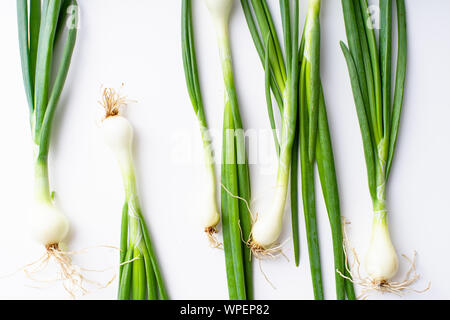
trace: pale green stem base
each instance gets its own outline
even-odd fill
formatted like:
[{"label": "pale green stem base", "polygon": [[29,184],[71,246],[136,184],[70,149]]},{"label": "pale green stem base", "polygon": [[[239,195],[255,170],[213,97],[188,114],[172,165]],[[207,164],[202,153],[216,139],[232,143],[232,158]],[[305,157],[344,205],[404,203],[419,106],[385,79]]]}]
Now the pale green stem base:
[{"label": "pale green stem base", "polygon": [[52,202],[50,189],[49,184],[48,169],[48,165],[47,161],[40,160],[38,159],[35,164],[34,171],[34,194],[36,202],[45,203],[50,203]]}]

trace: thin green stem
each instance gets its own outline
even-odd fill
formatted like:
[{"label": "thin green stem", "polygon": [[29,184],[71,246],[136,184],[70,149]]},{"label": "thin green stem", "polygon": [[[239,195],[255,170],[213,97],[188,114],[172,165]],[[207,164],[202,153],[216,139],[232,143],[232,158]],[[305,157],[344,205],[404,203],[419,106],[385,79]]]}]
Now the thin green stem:
[{"label": "thin green stem", "polygon": [[42,17],[41,29],[39,37],[39,42],[37,54],[37,59],[34,103],[35,121],[34,135],[35,143],[40,144],[40,136],[42,125],[47,108],[50,85],[51,70],[53,55],[53,46],[61,5],[61,1],[55,0],[49,0],[47,9]]},{"label": "thin green stem", "polygon": [[362,104],[366,109],[366,113],[370,114],[369,109],[369,100],[368,87],[365,72],[366,63],[363,54],[359,30],[360,28],[357,21],[357,17],[360,13],[359,10],[355,10],[354,2],[358,2],[360,0],[342,0],[342,4],[344,17],[345,27],[349,50],[354,61],[356,72],[356,78],[358,82],[361,94]]},{"label": "thin green stem", "polygon": [[[226,180],[231,189],[232,194],[246,200],[248,204],[251,198],[250,181],[250,176],[245,145],[245,139],[234,80],[232,58],[229,37],[228,22],[216,25],[217,35],[224,82],[225,86],[225,118],[232,116],[232,119],[226,119],[223,121],[233,129],[232,136],[234,140],[233,143],[227,141],[225,152],[225,157],[231,161],[230,166],[226,168],[229,176]],[[241,241],[242,237],[248,240],[251,230],[251,217],[246,205],[243,201],[235,203],[231,202],[226,206],[230,213],[230,220],[232,225],[230,227],[231,246],[235,271],[234,275],[236,279],[236,292],[238,299],[253,299],[253,285],[251,252]],[[225,133],[230,140],[230,133]],[[227,128],[224,124],[224,130]],[[226,166],[230,165],[226,162]],[[236,183],[237,188],[234,188]]]},{"label": "thin green stem", "polygon": [[357,70],[352,56],[350,52],[342,41],[340,44],[346,60],[351,82],[355,104],[361,132],[363,143],[364,152],[366,164],[369,188],[372,199],[376,198],[376,180],[375,161],[376,157],[374,153],[375,148],[373,146],[370,126],[368,120],[365,109],[361,91],[359,84]]},{"label": "thin green stem", "polygon": [[49,184],[48,167],[48,163],[46,159],[38,159],[35,164],[35,169],[34,167],[35,175],[35,201],[42,202],[51,203],[51,194]]},{"label": "thin green stem", "polygon": [[17,16],[19,35],[19,46],[20,50],[23,80],[29,108],[31,114],[34,108],[33,97],[33,82],[32,75],[33,73],[31,63],[29,44],[28,37],[29,39],[28,13],[28,9],[27,0],[17,0]]},{"label": "thin green stem", "polygon": [[306,93],[305,68],[302,68],[301,74],[300,99],[300,110],[299,114],[300,130],[300,158],[302,177],[301,175],[302,191],[303,205],[305,220],[305,224],[307,239],[311,274],[313,285],[314,296],[316,300],[322,300],[324,297],[322,282],[321,267],[316,216],[315,196],[314,167],[309,158],[308,147],[309,138],[308,133],[309,124],[306,97]]},{"label": "thin green stem", "polygon": [[146,296],[146,287],[145,270],[144,259],[139,249],[135,247],[134,249],[133,256],[136,260],[132,262],[133,271],[132,272],[132,296],[133,300],[145,300]]},{"label": "thin green stem", "polygon": [[[264,65],[265,57],[265,53],[268,47],[264,48],[262,39],[260,37],[260,33],[254,19],[249,0],[241,0],[241,3],[248,26],[256,49],[262,63]],[[271,73],[270,84],[273,93],[278,105],[280,111],[281,113],[283,108],[282,97],[282,93],[284,89],[286,79],[285,78],[285,69],[283,57],[280,50],[280,54],[277,53],[277,61],[283,61],[275,65],[282,66],[281,70],[283,71],[283,81],[277,82],[276,78],[273,73]],[[271,21],[270,11],[269,13],[266,5],[264,10],[266,14],[260,19],[265,18],[269,21]],[[272,34],[271,32],[270,36],[279,48],[279,42],[277,36]],[[262,2],[265,3],[265,0]]]},{"label": "thin green stem", "polygon": [[270,80],[271,70],[269,62],[269,58],[271,49],[270,41],[267,41],[266,50],[264,69],[265,69],[265,85],[266,101],[268,114],[271,127],[275,145],[276,151],[279,157],[280,151],[280,147],[277,134],[276,127],[273,110],[272,103],[272,98],[270,88]]},{"label": "thin green stem", "polygon": [[41,18],[41,1],[34,0],[30,1],[29,24],[29,36],[30,66],[30,70],[31,86],[32,94],[34,97],[34,85],[36,69],[37,58],[37,54],[39,41],[39,37]]},{"label": "thin green stem", "polygon": [[292,64],[291,65],[292,58],[292,54],[293,46],[292,48],[291,21],[291,15],[290,4],[289,0],[280,0],[280,8],[282,20],[283,31],[284,41],[285,53],[287,65],[287,77],[288,79],[291,72]]},{"label": "thin green stem", "polygon": [[[359,35],[364,66],[364,70],[367,87],[368,100],[365,106],[367,116],[370,127],[373,133],[377,131],[377,122],[376,107],[375,90],[372,63],[369,51],[369,47],[365,30],[365,23],[360,4],[359,0],[353,0],[353,5],[355,10],[356,28]],[[376,145],[375,137],[373,139],[373,144]]]},{"label": "thin green stem", "polygon": [[153,265],[150,257],[147,250],[143,250],[143,254],[145,266],[145,272],[147,283],[147,294],[148,300],[157,300],[159,296],[158,295],[158,283],[153,269]]},{"label": "thin green stem", "polygon": [[[275,28],[274,22],[272,17],[266,0],[261,0],[264,10],[265,16],[269,25],[271,36],[275,45],[275,51],[277,56],[278,62],[279,67],[281,71],[283,79],[283,82],[286,82],[287,78],[285,62],[284,61],[282,52],[279,39],[277,32]],[[255,5],[259,1],[257,0],[252,0]],[[281,87],[280,90],[284,91],[284,87]]]},{"label": "thin green stem", "polygon": [[351,276],[349,271],[348,271],[346,267],[344,270],[344,276],[346,277],[345,282],[346,295],[348,300],[357,300],[357,299],[353,283],[351,280]]},{"label": "thin green stem", "polygon": [[222,210],[224,229],[227,236],[223,239],[229,241],[225,247],[225,251],[227,267],[227,273],[230,299],[235,300],[246,300],[246,286],[241,236],[241,232],[239,226],[239,200],[232,195],[239,195],[236,147],[235,142],[235,128],[230,103],[225,103],[224,120],[223,152],[222,169],[222,183],[226,189],[222,188]]},{"label": "thin green stem", "polygon": [[300,137],[299,126],[297,126],[293,146],[292,151],[291,168],[290,177],[291,187],[290,191],[291,209],[291,214],[292,232],[294,252],[294,257],[296,266],[298,267],[300,263],[300,251],[299,228],[298,189],[298,175],[300,143]]},{"label": "thin green stem", "polygon": [[407,57],[407,27],[405,1],[403,0],[397,0],[397,9],[398,31],[398,47],[397,68],[396,75],[393,107],[392,111],[391,128],[389,143],[389,149],[386,173],[386,179],[389,178],[390,171],[395,152],[395,149],[397,140],[402,109],[406,75]]},{"label": "thin green stem", "polygon": [[[60,64],[58,67],[58,71],[48,102],[44,116],[42,120],[41,131],[39,140],[40,142],[40,152],[43,154],[48,154],[50,141],[51,130],[55,112],[68,74],[77,37],[77,26],[70,24],[71,26],[69,29],[64,47]],[[63,21],[68,21],[69,17],[68,14]],[[76,6],[76,0],[71,2]]]},{"label": "thin green stem", "polygon": [[365,27],[372,67],[372,71],[374,79],[375,100],[376,120],[374,134],[375,140],[378,144],[383,135],[383,121],[382,100],[382,96],[381,79],[379,63],[377,44],[370,14],[367,2],[367,0],[360,0],[361,11],[366,22],[364,25]]},{"label": "thin green stem", "polygon": [[132,260],[133,255],[133,251],[132,249],[128,249],[128,250],[125,257],[125,261],[127,262],[124,266],[119,282],[118,297],[119,300],[129,300],[130,298],[131,287],[132,279],[132,267],[131,263],[128,262]]},{"label": "thin green stem", "polygon": [[380,1],[380,27],[379,46],[381,66],[382,91],[383,105],[383,135],[385,138],[389,138],[390,129],[391,103],[391,66],[392,34],[392,0],[386,0],[384,1]]},{"label": "thin green stem", "polygon": [[[121,254],[121,275],[119,285],[119,299],[129,299],[131,289],[131,298],[135,300],[152,299],[158,299],[158,294],[154,294],[159,291],[159,298],[164,300],[168,299],[167,293],[152,244],[149,233],[144,221],[137,192],[135,174],[130,149],[129,153],[119,160],[121,169],[126,199],[122,214],[121,239],[121,252],[127,252],[125,258]],[[128,267],[131,263],[132,268]]]},{"label": "thin green stem", "polygon": [[121,279],[121,274],[122,276],[124,266],[125,258],[127,253],[128,241],[128,203],[129,202],[125,201],[122,211],[121,227],[120,246],[120,262],[119,279]]},{"label": "thin green stem", "polygon": [[307,67],[306,71],[307,91],[309,115],[309,144],[308,153],[310,161],[313,162],[315,157],[316,151],[317,130],[319,109],[320,91],[320,7],[321,3],[320,0],[310,0],[309,2],[308,13],[305,25],[305,59],[303,60]]},{"label": "thin green stem", "polygon": [[318,129],[317,154],[316,158],[323,195],[327,209],[332,235],[335,270],[336,296],[338,300],[345,300],[345,280],[341,275],[345,270],[342,229],[340,207],[339,193],[331,139],[328,122],[323,91],[321,91],[319,110]]}]

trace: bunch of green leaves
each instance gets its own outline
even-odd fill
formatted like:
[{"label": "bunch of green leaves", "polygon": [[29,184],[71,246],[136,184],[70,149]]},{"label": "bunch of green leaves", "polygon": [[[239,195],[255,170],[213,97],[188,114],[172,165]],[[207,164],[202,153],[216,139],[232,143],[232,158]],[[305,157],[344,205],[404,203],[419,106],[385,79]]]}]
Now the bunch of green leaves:
[{"label": "bunch of green leaves", "polygon": [[[24,83],[30,114],[30,120],[34,142],[39,148],[38,160],[46,162],[49,149],[50,134],[55,111],[67,77],[76,41],[77,33],[78,7],[76,0],[17,0],[17,5],[19,40]],[[61,56],[57,55],[56,49],[61,42],[63,49]],[[52,78],[52,72],[56,72],[56,77]]]},{"label": "bunch of green leaves", "polygon": [[[406,12],[404,0],[397,0],[398,42],[397,67],[393,101],[391,101],[392,63],[392,19],[393,5],[392,0],[380,0],[380,29],[378,45],[367,0],[342,0],[348,47],[342,41],[340,44],[347,63],[363,142],[370,194],[374,203],[380,200],[384,201],[384,188],[389,176],[395,151],[402,108],[406,71],[407,40],[406,33]],[[383,194],[380,196],[379,188],[383,188]]]},{"label": "bunch of green leaves", "polygon": [[275,147],[279,150],[280,143],[277,136],[272,104],[272,93],[277,103],[284,124],[284,109],[286,102],[282,97],[287,86],[291,86],[291,105],[298,109],[289,115],[295,118],[287,121],[296,121],[295,132],[292,149],[291,174],[291,207],[292,229],[296,265],[300,263],[298,216],[298,168],[300,156],[302,195],[309,255],[315,299],[324,299],[316,215],[314,167],[317,163],[324,199],[328,213],[332,233],[335,269],[337,299],[356,299],[351,280],[345,280],[341,275],[345,274],[349,276],[345,266],[339,196],[332,146],[320,76],[320,23],[319,19],[320,1],[311,1],[302,39],[298,43],[298,13],[299,9],[298,1],[294,1],[294,23],[291,24],[290,0],[280,0],[280,4],[285,48],[283,55],[271,13],[266,0],[240,0],[256,48],[265,70],[266,94],[269,118],[274,134]]}]

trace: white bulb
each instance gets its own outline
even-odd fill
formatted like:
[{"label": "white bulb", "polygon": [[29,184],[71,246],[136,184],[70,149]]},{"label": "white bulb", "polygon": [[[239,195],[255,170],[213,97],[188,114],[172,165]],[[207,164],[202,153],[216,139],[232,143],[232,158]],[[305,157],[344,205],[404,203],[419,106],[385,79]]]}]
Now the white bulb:
[{"label": "white bulb", "polygon": [[271,205],[270,210],[259,216],[253,226],[252,231],[252,238],[253,242],[263,248],[267,249],[271,247],[278,239],[280,235],[282,228],[282,223],[283,217],[286,198],[286,187],[280,187],[276,189],[273,200]]},{"label": "white bulb", "polygon": [[233,2],[233,0],[205,0],[206,5],[208,8],[211,15],[216,23],[220,24],[227,23],[232,8]]},{"label": "white bulb", "polygon": [[133,128],[130,122],[125,118],[121,116],[117,115],[106,118],[103,122],[101,128],[105,142],[117,157],[120,166],[123,170],[127,170],[131,163],[131,152],[133,140]]},{"label": "white bulb", "polygon": [[117,115],[109,117],[103,120],[102,129],[104,138],[107,145],[115,152],[121,152],[130,149],[132,144],[133,138],[133,129],[129,121],[125,118]]},{"label": "white bulb", "polygon": [[65,215],[53,205],[48,203],[35,203],[29,215],[30,231],[34,240],[44,245],[58,244],[65,239],[69,231],[69,222]]},{"label": "white bulb", "polygon": [[200,222],[203,228],[207,228],[214,227],[218,224],[220,220],[220,216],[218,212],[217,205],[216,194],[215,179],[213,169],[209,166],[205,165],[204,167],[205,169],[204,184],[201,202],[202,206],[200,210],[199,216]]},{"label": "white bulb", "polygon": [[365,268],[367,273],[371,279],[377,282],[384,282],[394,277],[398,269],[398,259],[397,254],[390,238],[388,228],[385,222],[374,221],[374,226],[373,224],[371,239],[368,251],[365,258]]}]

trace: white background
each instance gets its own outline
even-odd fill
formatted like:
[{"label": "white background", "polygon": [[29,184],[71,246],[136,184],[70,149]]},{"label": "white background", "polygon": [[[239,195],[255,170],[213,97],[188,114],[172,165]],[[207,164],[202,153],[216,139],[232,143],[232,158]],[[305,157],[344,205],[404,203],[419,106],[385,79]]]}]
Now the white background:
[{"label": "white background", "polygon": [[[87,277],[105,283],[115,274],[118,264],[118,251],[108,249],[94,249],[93,246],[118,245],[123,191],[118,167],[99,134],[100,111],[98,102],[102,85],[118,87],[125,82],[123,92],[136,101],[126,112],[136,131],[135,157],[143,208],[156,246],[171,299],[227,299],[227,291],[223,252],[209,248],[204,235],[196,220],[196,209],[201,200],[200,184],[201,153],[200,140],[193,111],[187,96],[180,49],[180,1],[110,0],[79,0],[81,15],[79,36],[70,72],[55,120],[50,163],[52,188],[57,191],[57,201],[71,221],[70,250],[92,248],[73,257],[75,265],[98,270],[110,268],[102,273],[90,273]],[[448,75],[450,68],[450,42],[445,39],[450,26],[450,2],[443,0],[407,0],[408,33],[408,71],[403,114],[397,151],[389,186],[390,229],[397,251],[411,256],[415,249],[418,253],[417,267],[422,278],[413,288],[422,289],[431,281],[431,290],[422,294],[408,294],[403,299],[450,299],[450,278],[448,272],[450,241],[448,204],[450,171],[449,130],[450,111]],[[32,158],[27,109],[21,74],[17,36],[15,0],[1,1],[0,10],[1,49],[0,70],[1,113],[0,120],[0,253],[0,299],[70,299],[59,283],[41,283],[29,280],[19,268],[38,259],[42,253],[41,248],[29,239],[25,222],[32,191]],[[371,211],[361,139],[345,62],[338,44],[339,40],[346,40],[340,0],[325,0],[322,5],[322,74],[336,161],[343,215],[352,222],[348,231],[353,244],[362,256],[367,246]],[[269,127],[264,96],[263,72],[247,28],[240,5],[236,2],[231,21],[231,36],[236,79],[244,126],[249,129],[265,130]],[[286,213],[285,226],[281,239],[289,262],[282,258],[261,263],[262,270],[277,289],[271,287],[255,262],[255,291],[257,299],[312,299],[312,292],[303,219],[301,217],[301,266],[294,267],[290,233],[290,219]],[[215,150],[220,155],[223,89],[215,38],[210,19],[202,1],[193,1],[198,53],[205,104],[211,130],[216,133]],[[259,210],[274,183],[273,146],[270,136],[262,139],[262,154],[251,167],[255,211]],[[318,214],[325,298],[335,299],[331,237],[322,198],[318,192]],[[91,292],[83,299],[115,299],[117,288],[116,279],[108,288]],[[279,28],[278,1],[269,1]],[[402,259],[398,280],[405,274],[408,264]],[[301,18],[305,15],[307,1],[301,1]],[[391,295],[375,295],[370,298],[396,299]],[[42,280],[51,273],[45,272],[36,276]]]}]

